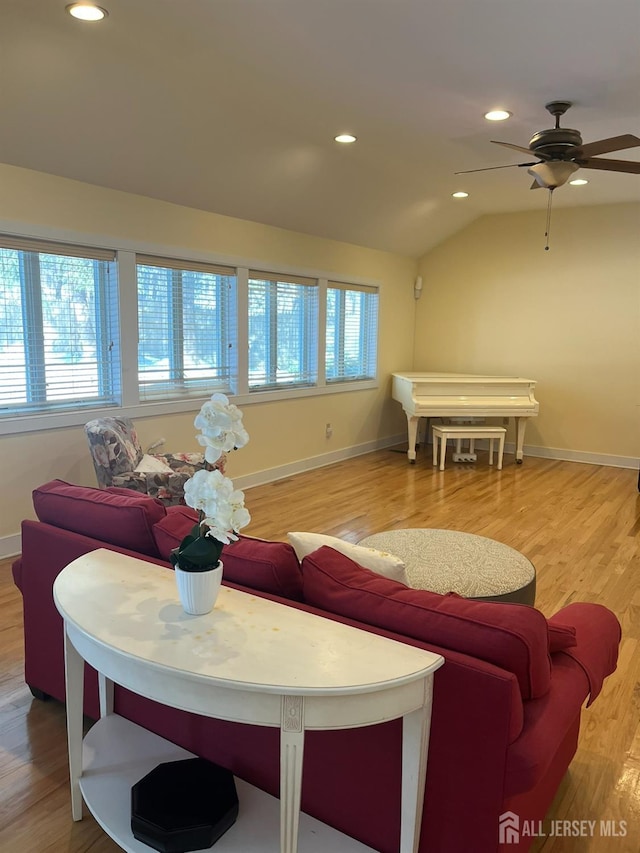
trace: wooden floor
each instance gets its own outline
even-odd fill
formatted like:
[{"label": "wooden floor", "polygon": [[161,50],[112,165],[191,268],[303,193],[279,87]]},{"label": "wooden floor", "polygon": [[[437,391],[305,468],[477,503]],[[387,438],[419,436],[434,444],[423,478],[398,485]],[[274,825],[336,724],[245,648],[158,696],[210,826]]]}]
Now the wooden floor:
[{"label": "wooden floor", "polygon": [[[593,706],[585,711],[579,749],[547,818],[557,821],[598,821],[594,837],[546,837],[535,841],[532,851],[548,853],[637,853],[640,849],[640,550],[640,502],[635,471],[532,458],[519,467],[509,455],[501,472],[488,467],[485,453],[473,464],[452,464],[439,473],[420,452],[416,466],[407,464],[406,456],[396,450],[384,450],[246,491],[246,502],[253,518],[248,534],[284,540],[289,529],[324,532],[356,542],[367,535],[390,528],[423,527],[456,529],[494,538],[523,552],[536,565],[538,581],[537,606],[548,616],[570,601],[597,601],[613,609],[624,626],[619,667]],[[3,853],[107,853],[119,850],[89,816],[75,825],[70,817],[64,714],[59,703],[34,701],[23,683],[21,599],[10,578],[9,563],[0,564],[1,649],[0,738],[0,849]],[[626,821],[627,837],[601,837],[599,821]]]}]

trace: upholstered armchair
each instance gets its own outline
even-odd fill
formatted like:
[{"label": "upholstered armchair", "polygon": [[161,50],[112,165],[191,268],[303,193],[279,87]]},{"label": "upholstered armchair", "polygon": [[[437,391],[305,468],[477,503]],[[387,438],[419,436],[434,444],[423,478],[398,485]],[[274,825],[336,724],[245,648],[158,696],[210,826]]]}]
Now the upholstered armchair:
[{"label": "upholstered armchair", "polygon": [[145,454],[140,444],[134,424],[129,418],[104,418],[93,420],[84,425],[99,486],[103,488],[111,486],[124,488],[147,494],[162,501],[165,505],[184,504],[184,484],[196,471],[204,468],[221,467],[220,463],[210,467],[201,453]]}]

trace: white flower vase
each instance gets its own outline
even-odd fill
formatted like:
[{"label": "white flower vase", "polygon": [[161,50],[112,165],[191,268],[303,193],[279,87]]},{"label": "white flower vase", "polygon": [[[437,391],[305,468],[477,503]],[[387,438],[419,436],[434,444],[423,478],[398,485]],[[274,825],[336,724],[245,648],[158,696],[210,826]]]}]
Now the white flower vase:
[{"label": "white flower vase", "polygon": [[186,613],[192,615],[203,615],[209,613],[213,608],[216,602],[223,575],[223,563],[220,561],[217,567],[203,572],[197,572],[185,571],[176,566],[175,570],[176,580],[180,601]]}]

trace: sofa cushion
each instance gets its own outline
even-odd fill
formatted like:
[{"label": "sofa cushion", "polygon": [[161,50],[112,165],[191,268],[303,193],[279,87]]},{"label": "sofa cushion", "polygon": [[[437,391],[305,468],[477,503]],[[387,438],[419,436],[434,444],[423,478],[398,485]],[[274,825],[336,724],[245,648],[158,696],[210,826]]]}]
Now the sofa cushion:
[{"label": "sofa cushion", "polygon": [[159,556],[153,533],[153,527],[166,513],[165,507],[160,501],[130,490],[106,490],[70,484],[60,480],[53,480],[33,490],[33,503],[36,514],[40,521],[113,545],[153,557]]},{"label": "sofa cushion", "polygon": [[[224,546],[221,557],[224,567],[224,579],[250,588],[298,601],[302,600],[302,577],[299,563],[293,549],[289,544],[277,541],[269,541],[240,535],[238,540]],[[197,520],[197,511],[183,506],[167,507],[167,515],[153,526],[153,532],[160,556],[168,561],[171,550],[179,546],[183,538],[190,533]]]},{"label": "sofa cushion", "polygon": [[523,699],[537,698],[546,694],[550,685],[551,670],[547,622],[543,614],[529,606],[509,603],[484,602],[407,588],[361,567],[347,557],[328,547],[323,547],[302,559],[304,601],[332,612],[484,660],[516,675]]},{"label": "sofa cushion", "polygon": [[330,535],[305,532],[289,532],[287,536],[296,553],[297,557],[300,562],[309,554],[324,546],[328,546],[343,554],[359,564],[383,576],[409,586],[409,582],[406,575],[405,563],[395,555],[373,548],[357,545]]},{"label": "sofa cushion", "polygon": [[166,515],[154,524],[152,530],[155,542],[159,555],[169,562],[171,551],[179,546],[183,538],[189,534],[198,520],[198,514],[196,510],[180,505],[166,507]]},{"label": "sofa cushion", "polygon": [[294,550],[288,543],[264,540],[241,535],[237,541],[225,546],[222,555],[224,567],[224,577],[235,583],[261,591],[281,596],[294,601],[302,601],[302,576],[300,566]]},{"label": "sofa cushion", "polygon": [[[547,620],[549,651],[550,655],[577,645],[576,634],[576,628],[570,625],[557,624]],[[456,597],[464,600],[466,598],[454,592],[448,592],[447,597]]]}]

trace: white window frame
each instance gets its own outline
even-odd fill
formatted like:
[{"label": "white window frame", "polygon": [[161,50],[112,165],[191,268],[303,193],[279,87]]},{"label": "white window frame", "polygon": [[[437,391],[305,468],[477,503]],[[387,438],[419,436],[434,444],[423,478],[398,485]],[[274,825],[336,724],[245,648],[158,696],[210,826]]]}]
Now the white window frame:
[{"label": "white window frame", "polygon": [[[377,389],[379,385],[378,372],[372,380],[327,384],[324,373],[325,291],[328,280],[336,280],[336,274],[316,269],[269,263],[259,259],[186,249],[182,246],[173,246],[105,235],[90,234],[47,226],[30,225],[26,229],[23,223],[0,219],[0,234],[45,240],[79,246],[95,246],[115,252],[119,290],[121,381],[121,405],[91,410],[91,417],[119,415],[136,418],[197,411],[210,394],[177,400],[140,403],[138,395],[137,370],[137,328],[136,255],[145,254],[172,259],[179,258],[236,268],[237,274],[237,361],[238,375],[228,395],[236,405],[245,406],[282,400]],[[318,291],[317,384],[312,387],[279,388],[249,392],[247,380],[248,317],[247,308],[247,282],[249,269],[268,269],[283,276],[294,275],[318,280]],[[83,425],[89,418],[84,410],[70,410],[63,412],[0,418],[0,435],[10,435]],[[382,286],[374,280],[348,276],[349,283],[375,287],[381,294]]]},{"label": "white window frame", "polygon": [[[22,342],[25,357],[13,370],[8,364],[0,363],[0,382],[5,375],[9,384],[21,374],[27,399],[23,402],[0,400],[0,420],[44,417],[62,413],[81,411],[90,419],[92,412],[106,405],[119,406],[121,402],[121,372],[118,333],[118,293],[117,268],[113,251],[44,240],[1,234],[0,252],[16,253],[20,295],[20,332],[14,331]],[[60,263],[52,280],[44,275],[48,265],[47,258],[56,257]],[[72,354],[70,349],[62,350],[63,358],[54,350],[61,342],[67,346],[79,344],[79,352]],[[49,289],[56,283],[56,298],[45,298],[47,280]],[[69,287],[73,295],[66,299],[63,294]],[[0,355],[2,363],[9,357]],[[91,392],[86,391],[91,382]]]},{"label": "white window frame", "polygon": [[[237,333],[236,304],[237,277],[235,268],[181,259],[171,259],[141,254],[136,257],[136,275],[138,299],[138,391],[140,404],[188,397],[198,397],[215,392],[229,393],[237,378]],[[209,343],[213,352],[209,368],[211,375],[207,378],[189,377],[187,338],[190,324],[198,319],[184,311],[185,276],[191,273],[202,274],[216,278],[216,310],[221,319],[216,334]],[[166,296],[166,318],[161,315],[151,317],[148,330],[153,332],[155,323],[159,335],[167,332],[164,326],[164,319],[175,332],[165,353],[167,362],[167,377],[146,379],[139,363],[142,334],[140,312],[140,268],[157,268],[169,277]]]},{"label": "white window frame", "polygon": [[[264,369],[262,375],[251,375],[251,339],[248,346],[248,370],[247,381],[249,393],[265,393],[272,391],[314,387],[318,386],[318,283],[315,279],[288,274],[267,272],[260,270],[248,270],[247,323],[251,328],[251,292],[254,288],[258,299],[263,293],[265,310],[264,325],[261,330],[264,350]],[[281,341],[287,334],[287,328],[280,325],[280,321],[284,316],[281,309],[282,303],[294,300],[298,327],[296,336],[299,367],[295,373],[285,373],[281,361],[283,347]]]},{"label": "white window frame", "polygon": [[[329,296],[330,290],[340,294],[333,340],[329,340],[328,318],[325,322],[326,338],[324,350],[325,356],[325,366],[330,350],[335,345],[336,350],[333,354],[334,366],[334,374],[329,376],[325,368],[327,384],[334,385],[350,382],[366,382],[376,377],[377,371],[379,296],[377,288],[357,285],[342,282],[328,281],[327,286],[327,294],[325,304],[328,314]],[[346,350],[348,346],[348,327],[349,321],[345,304],[349,293],[361,293],[362,297],[364,312],[360,317],[358,332],[359,343],[358,362],[360,369],[358,376],[350,376],[345,368]]]}]

